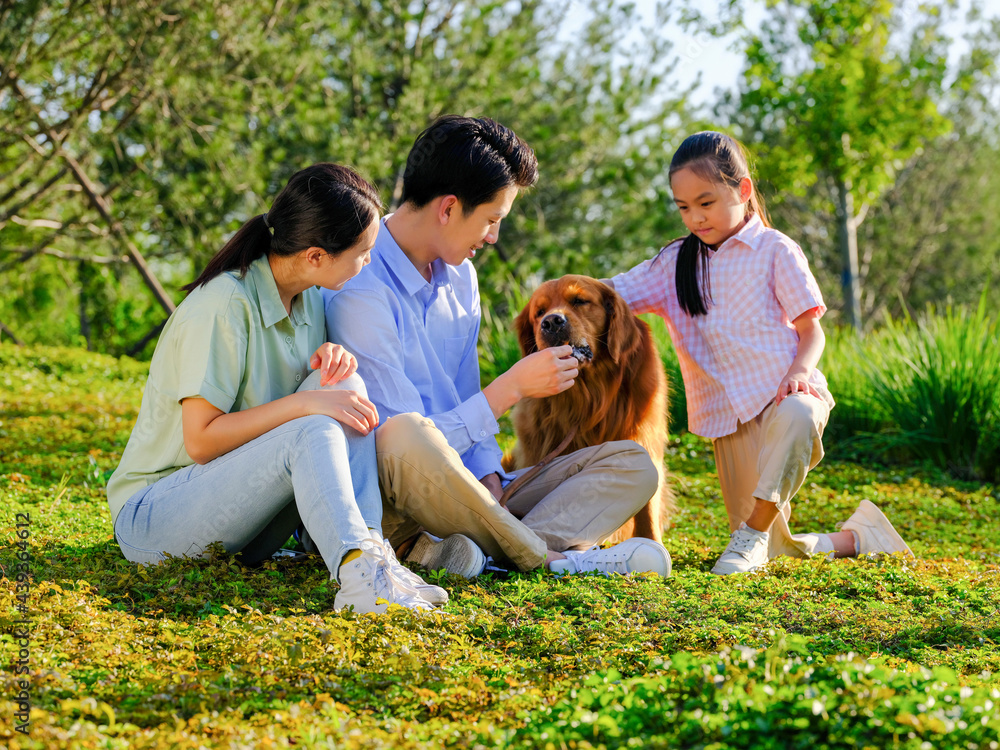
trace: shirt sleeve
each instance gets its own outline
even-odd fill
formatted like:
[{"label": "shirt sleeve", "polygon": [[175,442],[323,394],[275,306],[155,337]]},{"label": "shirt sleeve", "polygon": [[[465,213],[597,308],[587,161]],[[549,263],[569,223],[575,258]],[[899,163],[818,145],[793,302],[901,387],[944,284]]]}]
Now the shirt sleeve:
[{"label": "shirt sleeve", "polygon": [[782,242],[775,255],[775,294],[789,321],[793,321],[806,312],[816,308],[815,317],[820,318],[827,310],[820,289],[809,267],[808,262],[801,248],[792,241]]},{"label": "shirt sleeve", "polygon": [[666,297],[672,291],[667,288],[673,275],[667,267],[665,248],[654,257],[643,262],[626,272],[617,275],[612,279],[615,290],[624,299],[635,314],[652,313],[664,315],[666,310]]},{"label": "shirt sleeve", "polygon": [[[225,413],[229,413],[236,401],[246,375],[246,364],[248,348],[248,323],[245,315],[239,314],[240,305],[230,298],[223,309],[197,304],[188,306],[174,326],[171,358],[178,368],[176,400],[180,402],[184,398],[201,397]],[[205,301],[211,301],[205,294]]]},{"label": "shirt sleeve", "polygon": [[[330,340],[340,344],[358,358],[359,372],[366,385],[369,396],[383,419],[404,413],[415,412],[431,419],[456,451],[462,454],[468,468],[474,472],[483,471],[478,477],[500,470],[499,450],[496,446],[495,467],[486,470],[499,427],[485,396],[476,383],[474,392],[465,394],[454,409],[434,414],[428,413],[420,392],[407,373],[402,336],[390,303],[384,297],[370,290],[346,290],[333,295],[326,303],[327,332]],[[471,342],[464,357],[476,356],[475,337],[479,329],[474,326]],[[470,452],[474,445],[478,450]]]}]

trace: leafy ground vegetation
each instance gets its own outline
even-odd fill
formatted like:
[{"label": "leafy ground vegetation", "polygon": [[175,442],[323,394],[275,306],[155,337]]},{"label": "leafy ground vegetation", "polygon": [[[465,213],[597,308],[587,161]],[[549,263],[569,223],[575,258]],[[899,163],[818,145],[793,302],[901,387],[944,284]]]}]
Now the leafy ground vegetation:
[{"label": "leafy ground vegetation", "polygon": [[[514,747],[519,748],[662,747],[729,748],[997,748],[1000,729],[1000,573],[997,490],[990,485],[953,479],[937,470],[826,461],[811,475],[794,510],[797,529],[832,529],[865,497],[885,508],[919,557],[915,562],[886,557],[857,560],[779,560],[762,573],[722,579],[708,572],[728,536],[709,443],[686,434],[673,439],[667,459],[682,509],[665,540],[676,565],[671,579],[486,575],[474,581],[440,577],[453,599],[436,614],[337,615],[331,611],[335,590],[320,562],[273,562],[252,570],[225,555],[142,568],[124,561],[113,542],[102,488],[132,428],[147,365],[64,349],[0,347],[0,490],[2,494],[0,740],[8,748]],[[16,575],[27,550],[31,592],[21,601]],[[22,689],[31,708],[27,725],[17,718]],[[24,648],[28,675],[18,674]]]}]

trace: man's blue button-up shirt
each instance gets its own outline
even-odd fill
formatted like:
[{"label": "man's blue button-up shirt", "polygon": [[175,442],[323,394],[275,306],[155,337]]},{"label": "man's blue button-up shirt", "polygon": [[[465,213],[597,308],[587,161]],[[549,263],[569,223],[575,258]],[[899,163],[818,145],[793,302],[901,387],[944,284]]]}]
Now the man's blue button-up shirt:
[{"label": "man's blue button-up shirt", "polygon": [[368,265],[339,292],[325,291],[327,330],[330,340],[345,347],[359,359],[358,371],[367,386],[369,398],[376,405],[381,421],[400,413],[417,412],[433,420],[453,448],[461,454],[464,465],[479,479],[495,471],[507,479],[500,465],[501,452],[494,437],[500,429],[485,396],[481,391],[477,346],[480,323],[480,300],[476,270],[468,259],[459,266],[451,266],[438,259],[432,265],[432,281],[427,281],[402,251],[383,221]]}]

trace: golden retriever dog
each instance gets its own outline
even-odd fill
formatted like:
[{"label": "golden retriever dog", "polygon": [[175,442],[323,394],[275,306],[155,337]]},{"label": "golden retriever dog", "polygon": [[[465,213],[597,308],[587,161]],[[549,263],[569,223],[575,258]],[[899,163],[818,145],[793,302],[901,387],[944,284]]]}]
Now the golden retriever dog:
[{"label": "golden retriever dog", "polygon": [[569,275],[541,284],[516,319],[515,324],[523,356],[541,349],[569,344],[580,364],[579,375],[571,388],[552,397],[523,399],[514,410],[513,420],[517,441],[514,453],[516,467],[533,466],[558,447],[575,425],[577,433],[559,455],[564,455],[584,447],[624,439],[636,441],[648,451],[660,474],[659,489],[647,505],[609,539],[614,543],[636,535],[660,541],[675,507],[662,462],[667,438],[667,409],[668,387],[664,368],[647,324],[632,313],[623,299],[608,285],[587,276]]}]

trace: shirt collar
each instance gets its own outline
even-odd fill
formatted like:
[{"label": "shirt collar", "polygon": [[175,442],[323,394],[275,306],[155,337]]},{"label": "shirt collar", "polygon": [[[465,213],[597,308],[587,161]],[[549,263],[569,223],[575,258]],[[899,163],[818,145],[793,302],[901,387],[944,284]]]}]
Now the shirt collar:
[{"label": "shirt collar", "polygon": [[376,242],[376,246],[388,269],[399,282],[407,294],[412,296],[432,285],[440,285],[447,281],[447,273],[443,266],[443,261],[437,259],[431,263],[432,280],[428,282],[401,248],[385,224],[391,214],[383,218]]},{"label": "shirt collar", "polygon": [[728,245],[732,242],[739,242],[751,249],[756,249],[760,239],[767,229],[758,215],[754,212],[741,229],[726,241],[723,245]]},{"label": "shirt collar", "polygon": [[265,327],[270,327],[286,318],[290,318],[294,325],[309,324],[308,317],[302,314],[302,294],[296,295],[292,301],[291,316],[287,313],[281,301],[267,256],[266,254],[251,263],[247,276],[252,282],[256,291],[262,322]]}]

